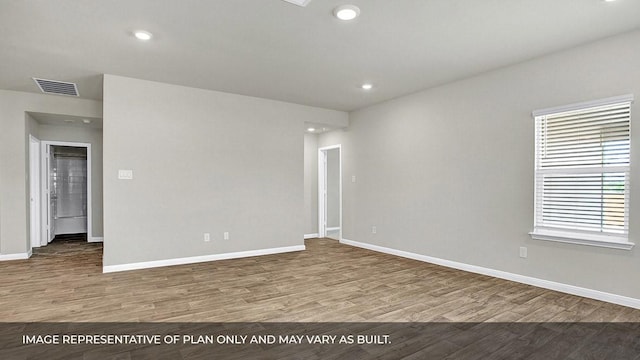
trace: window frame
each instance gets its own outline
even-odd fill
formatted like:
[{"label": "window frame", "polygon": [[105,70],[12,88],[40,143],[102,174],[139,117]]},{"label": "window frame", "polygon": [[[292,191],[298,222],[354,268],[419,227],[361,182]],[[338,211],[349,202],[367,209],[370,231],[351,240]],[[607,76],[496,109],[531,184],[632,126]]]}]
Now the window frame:
[{"label": "window frame", "polygon": [[[629,240],[628,225],[630,206],[628,206],[625,215],[627,219],[626,228],[627,232],[622,234],[615,234],[592,231],[585,231],[560,227],[554,228],[539,226],[537,213],[541,205],[538,201],[539,173],[539,143],[538,139],[539,135],[537,121],[539,117],[573,111],[585,110],[597,107],[618,104],[629,103],[631,109],[634,99],[632,94],[620,96],[550,108],[543,109],[532,112],[532,116],[536,122],[534,133],[535,148],[534,153],[534,225],[533,230],[529,234],[532,239],[538,240],[551,241],[574,244],[619,249],[630,250],[635,244]],[[631,157],[631,115],[630,113],[629,124],[629,141],[630,147],[629,154]],[[630,185],[625,188],[625,198],[630,201]],[[629,171],[628,179],[630,183],[631,175]],[[631,158],[629,164],[629,170],[631,169]]]}]

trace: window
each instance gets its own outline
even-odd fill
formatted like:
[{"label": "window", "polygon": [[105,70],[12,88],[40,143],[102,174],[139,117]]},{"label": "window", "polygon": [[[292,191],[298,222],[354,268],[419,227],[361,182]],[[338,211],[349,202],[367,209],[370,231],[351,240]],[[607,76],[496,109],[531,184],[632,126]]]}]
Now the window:
[{"label": "window", "polygon": [[542,110],[534,112],[536,132],[535,151],[535,208],[534,229],[531,235],[534,239],[549,240],[625,249],[630,249],[634,244],[628,241],[629,207],[630,148],[630,112],[633,96],[625,96],[584,104],[573,105],[566,107]]}]

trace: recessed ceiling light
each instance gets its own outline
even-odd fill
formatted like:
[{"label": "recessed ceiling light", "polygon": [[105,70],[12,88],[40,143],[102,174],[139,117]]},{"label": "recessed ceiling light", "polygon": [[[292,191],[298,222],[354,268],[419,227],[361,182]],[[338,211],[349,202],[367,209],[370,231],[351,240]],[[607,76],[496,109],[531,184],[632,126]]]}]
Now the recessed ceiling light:
[{"label": "recessed ceiling light", "polygon": [[360,14],[360,10],[357,6],[351,5],[343,5],[336,7],[333,12],[336,17],[341,20],[347,21],[352,20],[359,16]]},{"label": "recessed ceiling light", "polygon": [[604,2],[613,2],[617,0],[615,0],[604,0]]},{"label": "recessed ceiling light", "polygon": [[88,119],[84,119],[82,120],[84,124],[90,124],[91,122],[92,121]]},{"label": "recessed ceiling light", "polygon": [[150,40],[152,38],[152,34],[146,31],[140,30],[134,32],[134,36],[138,39],[144,41]]},{"label": "recessed ceiling light", "polygon": [[307,131],[312,132],[313,132],[317,129],[313,128],[311,128],[311,127],[307,129]]},{"label": "recessed ceiling light", "polygon": [[373,85],[369,83],[364,83],[366,84],[361,85],[361,88],[364,90],[371,90],[373,87]]}]

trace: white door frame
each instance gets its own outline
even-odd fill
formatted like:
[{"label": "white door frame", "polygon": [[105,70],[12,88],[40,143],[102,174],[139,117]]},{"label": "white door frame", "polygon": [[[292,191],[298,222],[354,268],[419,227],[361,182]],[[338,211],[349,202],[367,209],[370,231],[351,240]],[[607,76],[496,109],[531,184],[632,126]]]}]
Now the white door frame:
[{"label": "white door frame", "polygon": [[29,170],[30,192],[29,196],[30,202],[30,247],[41,247],[41,189],[40,185],[41,179],[40,172],[41,168],[40,161],[41,157],[40,152],[41,143],[39,139],[30,134],[29,137]]},{"label": "white door frame", "polygon": [[340,228],[339,233],[339,240],[342,240],[343,227],[342,224],[342,157],[341,144],[318,148],[318,237],[322,238],[327,236],[327,204],[326,206],[327,198],[326,194],[327,178],[327,150],[338,149],[339,155],[339,224]]},{"label": "white door frame", "polygon": [[42,207],[42,230],[41,245],[45,245],[49,242],[49,238],[53,238],[49,232],[50,225],[48,219],[50,219],[49,213],[50,211],[48,191],[50,174],[49,169],[50,152],[51,146],[83,147],[87,149],[87,223],[87,240],[89,243],[92,239],[92,170],[91,143],[56,141],[45,141],[41,141],[42,146],[41,159],[41,165],[42,171],[41,176],[42,194],[44,194],[41,201]]}]

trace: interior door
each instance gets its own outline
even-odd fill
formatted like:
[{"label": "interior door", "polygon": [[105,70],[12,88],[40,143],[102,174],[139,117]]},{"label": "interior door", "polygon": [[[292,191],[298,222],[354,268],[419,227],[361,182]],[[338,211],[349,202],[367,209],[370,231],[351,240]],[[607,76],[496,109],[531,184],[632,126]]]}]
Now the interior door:
[{"label": "interior door", "polygon": [[326,184],[326,151],[322,150],[319,150],[318,162],[319,166],[318,191],[319,194],[318,199],[319,203],[318,222],[319,229],[318,230],[318,235],[321,239],[326,236],[326,222],[327,214],[326,203],[327,199]]},{"label": "interior door", "polygon": [[325,237],[340,241],[341,222],[340,205],[340,148],[333,148],[326,151],[326,163],[325,167],[326,171],[325,182],[325,212],[325,229],[326,233]]},{"label": "interior door", "polygon": [[55,177],[56,173],[55,168],[55,162],[51,145],[47,143],[45,151],[45,193],[47,214],[46,219],[47,244],[51,242],[55,236],[56,201],[55,190]]},{"label": "interior door", "polygon": [[341,164],[341,148],[339,145],[319,149],[318,164],[318,201],[319,205],[318,218],[318,237],[326,237],[338,240],[342,239],[342,212],[341,205],[342,201]]},{"label": "interior door", "polygon": [[40,182],[40,172],[41,168],[40,161],[40,141],[32,136],[30,134],[30,150],[29,154],[30,164],[30,171],[29,175],[30,183],[30,225],[31,247],[39,247],[41,244],[41,228],[40,224],[41,216],[41,204],[40,193],[41,189]]}]

